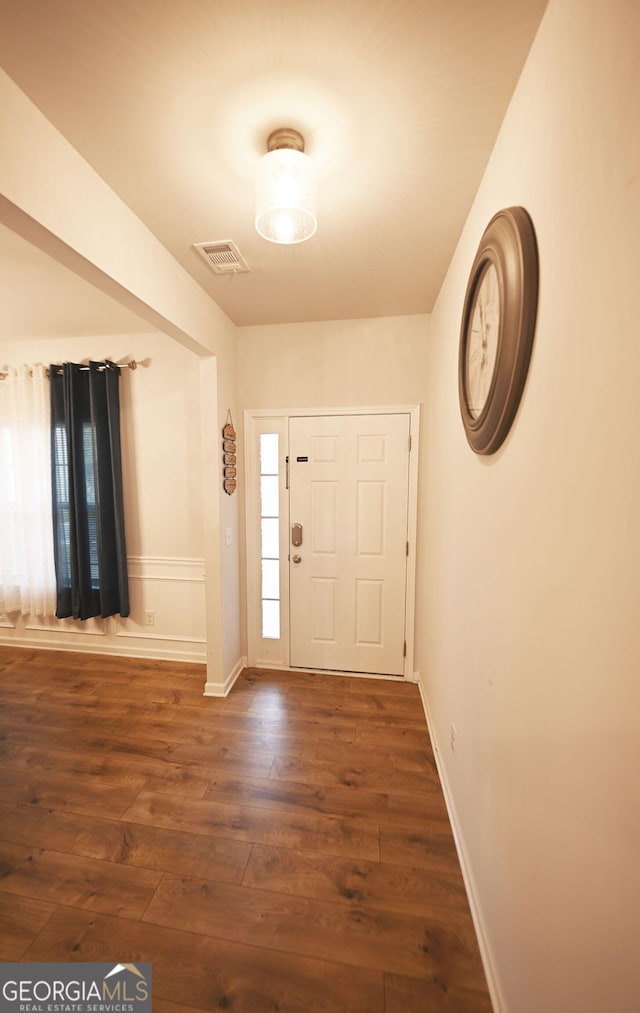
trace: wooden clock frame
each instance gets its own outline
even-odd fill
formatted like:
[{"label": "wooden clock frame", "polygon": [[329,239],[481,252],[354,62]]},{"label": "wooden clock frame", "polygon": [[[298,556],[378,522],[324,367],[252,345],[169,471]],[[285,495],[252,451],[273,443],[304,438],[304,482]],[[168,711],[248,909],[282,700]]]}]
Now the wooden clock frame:
[{"label": "wooden clock frame", "polygon": [[[533,223],[523,207],[511,207],[499,211],[490,221],[482,237],[471,269],[464,302],[459,345],[458,384],[461,415],[468,442],[478,455],[491,455],[501,446],[513,423],[523,391],[530,360],[537,312],[539,273],[537,244]],[[488,394],[482,410],[475,417],[470,408],[467,381],[467,347],[476,296],[482,278],[489,264],[493,264],[497,273],[500,303],[500,316],[497,353]]]}]

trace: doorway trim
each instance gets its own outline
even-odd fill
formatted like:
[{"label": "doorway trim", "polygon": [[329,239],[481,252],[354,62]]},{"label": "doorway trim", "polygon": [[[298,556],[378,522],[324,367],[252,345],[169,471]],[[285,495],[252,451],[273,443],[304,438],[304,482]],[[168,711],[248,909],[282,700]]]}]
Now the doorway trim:
[{"label": "doorway trim", "polygon": [[[378,405],[271,409],[244,409],[244,448],[246,547],[246,600],[248,665],[252,667],[289,670],[290,666],[288,567],[281,566],[280,585],[281,623],[279,640],[266,641],[261,638],[259,589],[260,531],[259,436],[264,433],[278,433],[280,440],[280,500],[282,507],[280,518],[280,559],[288,558],[290,520],[284,461],[288,453],[289,418],[296,417],[346,415],[407,414],[410,418],[410,440],[408,487],[408,518],[407,525],[409,548],[406,573],[405,622],[406,655],[404,661],[403,679],[414,682],[415,594],[416,582],[420,405]],[[377,676],[365,673],[348,673],[357,677],[398,679],[398,676]],[[296,671],[316,672],[320,670],[296,668]]]}]

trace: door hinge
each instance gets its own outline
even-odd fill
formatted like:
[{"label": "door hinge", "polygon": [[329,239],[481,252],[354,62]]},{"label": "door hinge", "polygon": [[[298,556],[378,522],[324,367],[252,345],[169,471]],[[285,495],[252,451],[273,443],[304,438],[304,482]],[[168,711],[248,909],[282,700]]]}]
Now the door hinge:
[{"label": "door hinge", "polygon": [[408,558],[409,554],[409,543],[407,540],[406,545],[406,555]]},{"label": "door hinge", "polygon": [[285,458],[285,489],[288,490],[289,488],[289,458],[288,454]]},{"label": "door hinge", "polygon": [[408,448],[409,452],[411,451],[412,447],[412,439],[411,435],[409,435],[408,440]]},{"label": "door hinge", "polygon": [[405,657],[406,659],[407,653],[407,644],[405,639],[403,649],[403,657]]}]

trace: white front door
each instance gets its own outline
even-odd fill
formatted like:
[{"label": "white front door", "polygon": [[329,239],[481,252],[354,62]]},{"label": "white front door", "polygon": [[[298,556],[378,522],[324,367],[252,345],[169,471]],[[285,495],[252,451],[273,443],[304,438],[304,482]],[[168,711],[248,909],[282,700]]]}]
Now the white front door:
[{"label": "white front door", "polygon": [[[392,414],[292,417],[289,422],[289,465],[290,665],[296,667],[401,675],[404,669],[410,414]],[[295,525],[301,526],[301,543],[295,546]]]}]

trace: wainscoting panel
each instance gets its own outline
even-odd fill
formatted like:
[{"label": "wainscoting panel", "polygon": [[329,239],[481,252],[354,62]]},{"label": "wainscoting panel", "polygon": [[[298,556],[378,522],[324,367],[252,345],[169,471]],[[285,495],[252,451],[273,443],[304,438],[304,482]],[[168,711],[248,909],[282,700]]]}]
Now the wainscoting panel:
[{"label": "wainscoting panel", "polygon": [[127,619],[117,617],[81,621],[66,619],[23,617],[17,614],[0,614],[0,643],[16,646],[27,646],[199,663],[206,662],[204,559],[169,557],[128,557],[130,606],[131,614]]},{"label": "wainscoting panel", "polygon": [[206,654],[204,576],[204,563],[203,559],[153,558],[132,557],[128,560],[131,615],[128,619],[115,618],[117,639],[131,644],[130,654],[203,662]]},{"label": "wainscoting panel", "polygon": [[24,631],[33,631],[56,635],[63,634],[70,634],[74,636],[105,636],[107,631],[106,627],[109,620],[97,618],[88,619],[81,622],[71,619],[57,619],[53,617],[41,618],[25,617],[23,627]]}]

